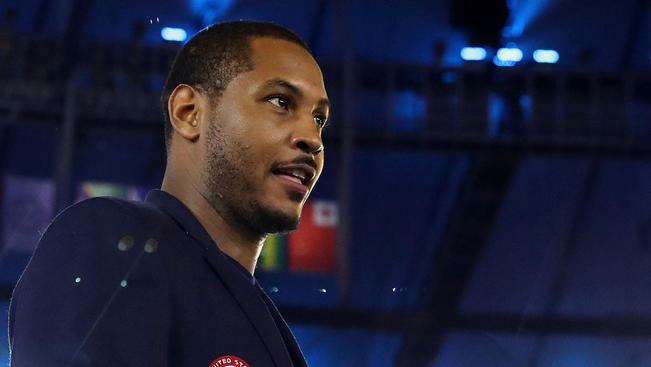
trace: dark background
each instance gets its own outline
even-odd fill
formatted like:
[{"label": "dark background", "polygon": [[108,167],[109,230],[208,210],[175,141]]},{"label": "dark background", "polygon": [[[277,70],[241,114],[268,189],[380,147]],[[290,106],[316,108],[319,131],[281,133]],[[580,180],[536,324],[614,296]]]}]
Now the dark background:
[{"label": "dark background", "polygon": [[[332,125],[325,131],[326,167],[312,198],[338,202],[336,265],[329,271],[295,271],[289,268],[259,269],[256,274],[291,324],[310,366],[478,366],[651,367],[651,35],[651,3],[647,0],[376,1],[348,0],[280,1],[24,0],[0,2],[0,320],[5,320],[12,289],[44,228],[59,210],[84,197],[107,194],[139,199],[150,189],[159,187],[165,162],[158,97],[166,71],[180,43],[160,38],[164,26],[184,28],[190,35],[212,22],[234,19],[272,20],[291,28],[307,41],[323,69],[333,108]],[[498,48],[509,45],[521,49],[523,58],[509,67],[495,58]],[[555,49],[560,56],[556,64],[537,64],[531,56],[536,49]],[[486,60],[464,61],[459,55],[463,46],[485,46]],[[7,361],[6,332],[0,333],[0,365]]]}]

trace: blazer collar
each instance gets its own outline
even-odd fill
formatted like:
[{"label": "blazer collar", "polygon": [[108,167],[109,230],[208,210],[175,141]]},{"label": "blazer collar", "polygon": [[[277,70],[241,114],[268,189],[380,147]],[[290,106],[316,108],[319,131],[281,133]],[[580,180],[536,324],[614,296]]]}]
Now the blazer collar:
[{"label": "blazer collar", "polygon": [[212,246],[217,247],[210,236],[191,211],[178,199],[172,195],[162,190],[153,190],[148,193],[145,201],[154,205],[163,211],[179,224],[180,227],[185,231],[187,235],[195,239],[197,244],[205,248]]},{"label": "blazer collar", "polygon": [[222,279],[228,290],[243,310],[263,341],[276,366],[292,366],[291,359],[283,342],[284,338],[280,333],[281,325],[276,325],[272,311],[256,286],[254,278],[248,277],[238,268],[239,264],[222,252],[201,224],[188,208],[179,200],[169,193],[159,190],[151,190],[147,196],[146,200],[164,211],[179,224],[189,237],[193,238],[197,244],[204,248],[204,258],[218,276]]}]

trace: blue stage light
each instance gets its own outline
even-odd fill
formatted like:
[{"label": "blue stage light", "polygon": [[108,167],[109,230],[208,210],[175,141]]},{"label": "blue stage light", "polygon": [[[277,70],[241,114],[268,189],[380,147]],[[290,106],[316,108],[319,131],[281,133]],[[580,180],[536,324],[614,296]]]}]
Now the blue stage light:
[{"label": "blue stage light", "polygon": [[500,48],[497,52],[497,56],[496,54],[498,60],[507,63],[512,62],[516,63],[522,60],[523,56],[523,52],[519,48],[511,47],[504,48]]},{"label": "blue stage light", "polygon": [[511,67],[515,65],[517,63],[513,61],[505,61],[501,59],[496,55],[493,58],[493,62],[496,66],[505,67]]},{"label": "blue stage light", "polygon": [[236,0],[186,0],[185,3],[188,3],[193,14],[201,18],[204,25],[209,25],[222,18],[233,4]]},{"label": "blue stage light", "polygon": [[558,52],[554,50],[538,49],[533,52],[533,58],[536,62],[541,63],[557,63],[559,59],[559,54]]},{"label": "blue stage light", "polygon": [[169,41],[177,41],[182,42],[186,40],[187,38],[187,33],[184,29],[180,28],[164,27],[161,31],[161,37],[166,40]]},{"label": "blue stage light", "polygon": [[460,55],[463,60],[470,61],[476,61],[485,60],[487,53],[485,49],[481,47],[463,47],[460,52]]}]

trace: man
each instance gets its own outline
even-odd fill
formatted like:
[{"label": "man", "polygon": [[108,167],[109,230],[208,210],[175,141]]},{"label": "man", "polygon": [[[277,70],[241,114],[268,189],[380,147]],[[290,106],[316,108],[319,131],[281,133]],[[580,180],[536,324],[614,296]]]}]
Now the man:
[{"label": "man", "polygon": [[162,190],[151,191],[144,203],[99,197],[76,204],[57,216],[41,239],[35,253],[15,289],[10,310],[10,345],[12,366],[306,366],[305,360],[283,318],[252,276],[266,235],[296,228],[302,207],[323,168],[322,130],[327,120],[329,104],[319,67],[300,38],[283,27],[267,22],[237,21],[213,25],[194,36],[177,55],[162,94],[168,156]]}]

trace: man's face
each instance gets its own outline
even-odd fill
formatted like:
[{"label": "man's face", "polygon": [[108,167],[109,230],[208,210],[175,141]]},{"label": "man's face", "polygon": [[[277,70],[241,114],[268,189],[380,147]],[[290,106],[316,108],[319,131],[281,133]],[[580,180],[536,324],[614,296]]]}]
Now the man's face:
[{"label": "man's face", "polygon": [[204,183],[207,190],[205,194],[215,209],[230,223],[256,234],[280,232],[296,229],[304,203],[322,171],[324,161],[321,135],[323,124],[327,118],[329,109],[321,71],[312,57],[305,49],[291,42],[270,38],[253,38],[251,42],[254,70],[240,74],[232,80],[219,98],[213,102],[205,141]]}]

